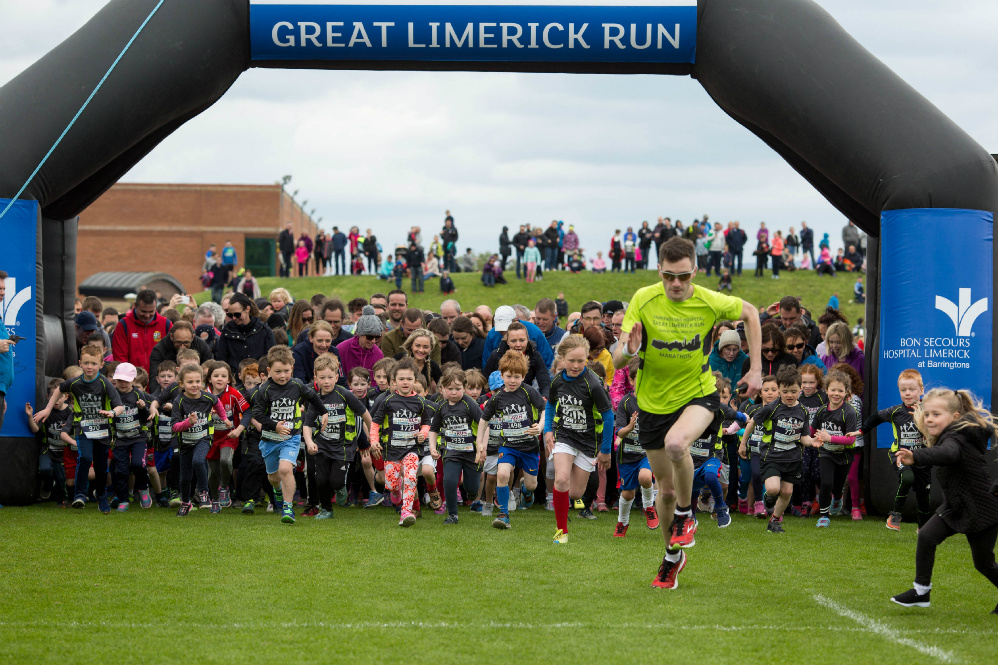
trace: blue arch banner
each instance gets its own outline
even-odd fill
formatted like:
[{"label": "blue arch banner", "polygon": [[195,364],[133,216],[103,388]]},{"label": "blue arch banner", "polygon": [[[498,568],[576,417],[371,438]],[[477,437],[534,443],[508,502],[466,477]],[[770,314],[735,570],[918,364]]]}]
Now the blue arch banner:
[{"label": "blue arch banner", "polygon": [[[36,250],[38,222],[38,202],[31,200],[17,200],[11,207],[3,222],[4,242],[0,250],[0,268],[8,273],[5,296],[0,305],[0,318],[10,336],[19,338],[10,351],[13,355],[13,380],[6,394],[7,410],[0,437],[33,437],[24,415],[24,404],[29,403],[36,407],[36,314],[37,280]],[[8,205],[11,200],[0,198],[0,210]]]},{"label": "blue arch banner", "polygon": [[[884,211],[881,218],[881,291],[877,409],[900,403],[897,385],[898,375],[904,369],[916,369],[921,373],[926,390],[937,387],[969,390],[989,407],[992,393],[993,314],[993,213],[984,211],[955,209],[907,209]],[[892,437],[878,437],[878,447],[890,446]]]},{"label": "blue arch banner", "polygon": [[455,4],[442,0],[426,4],[381,2],[373,4],[357,0],[342,2],[319,0],[251,0],[250,16],[251,59],[256,60],[330,60],[355,61],[652,63],[693,63],[696,55],[696,0],[627,0],[620,4],[595,4],[586,0],[551,0],[535,5],[496,0]]}]

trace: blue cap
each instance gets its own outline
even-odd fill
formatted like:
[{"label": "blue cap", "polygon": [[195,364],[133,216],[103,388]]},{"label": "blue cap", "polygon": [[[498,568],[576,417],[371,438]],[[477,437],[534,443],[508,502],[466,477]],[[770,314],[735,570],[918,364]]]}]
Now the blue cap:
[{"label": "blue cap", "polygon": [[496,370],[490,374],[488,381],[490,390],[495,391],[502,388],[504,384],[501,373],[500,371]]}]

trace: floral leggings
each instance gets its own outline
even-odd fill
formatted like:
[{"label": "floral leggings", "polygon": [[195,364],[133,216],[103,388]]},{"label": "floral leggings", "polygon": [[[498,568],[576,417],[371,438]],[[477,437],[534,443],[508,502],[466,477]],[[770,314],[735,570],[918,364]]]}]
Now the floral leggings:
[{"label": "floral leggings", "polygon": [[401,491],[402,497],[401,507],[404,513],[411,510],[415,497],[419,459],[415,453],[410,452],[400,461],[385,461],[385,488],[395,495]]}]

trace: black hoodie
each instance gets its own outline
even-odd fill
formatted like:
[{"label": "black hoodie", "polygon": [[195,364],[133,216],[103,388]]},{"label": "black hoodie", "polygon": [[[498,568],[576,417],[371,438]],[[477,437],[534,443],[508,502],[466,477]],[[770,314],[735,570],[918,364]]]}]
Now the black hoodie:
[{"label": "black hoodie", "polygon": [[[930,447],[918,448],[913,451],[915,466],[935,466],[937,481],[944,495],[944,502],[935,512],[947,525],[959,533],[976,533],[998,524],[998,497],[992,494],[985,457],[991,432],[972,423],[954,432],[954,423],[943,431],[936,443]],[[965,417],[958,422],[970,420]]]}]

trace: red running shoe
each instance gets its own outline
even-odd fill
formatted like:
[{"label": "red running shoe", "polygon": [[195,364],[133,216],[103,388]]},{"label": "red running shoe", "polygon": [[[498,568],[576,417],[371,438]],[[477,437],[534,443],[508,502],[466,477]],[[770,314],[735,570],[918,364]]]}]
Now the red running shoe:
[{"label": "red running shoe", "polygon": [[812,516],[820,514],[820,505],[818,501],[814,501],[811,505],[810,514]]},{"label": "red running shoe", "polygon": [[748,514],[749,509],[749,505],[747,499],[739,499],[737,506],[738,511],[742,514]]},{"label": "red running shoe", "polygon": [[318,515],[320,508],[313,506],[309,508],[300,514],[303,516],[308,517],[312,517]]},{"label": "red running shoe", "polygon": [[655,507],[651,506],[644,510],[647,522],[648,529],[654,529],[658,528],[659,524],[659,519]]},{"label": "red running shoe", "polygon": [[628,525],[622,523],[618,521],[614,533],[614,537],[622,538],[626,536],[626,533],[628,529]]},{"label": "red running shoe", "polygon": [[679,548],[684,549],[693,547],[695,544],[695,535],[698,525],[696,520],[691,516],[677,516],[674,520],[671,529],[671,535],[669,548]]},{"label": "red running shoe", "polygon": [[658,573],[652,583],[652,588],[674,589],[678,588],[678,575],[685,567],[687,558],[685,552],[681,550],[679,561],[671,562],[664,558],[660,567]]}]

